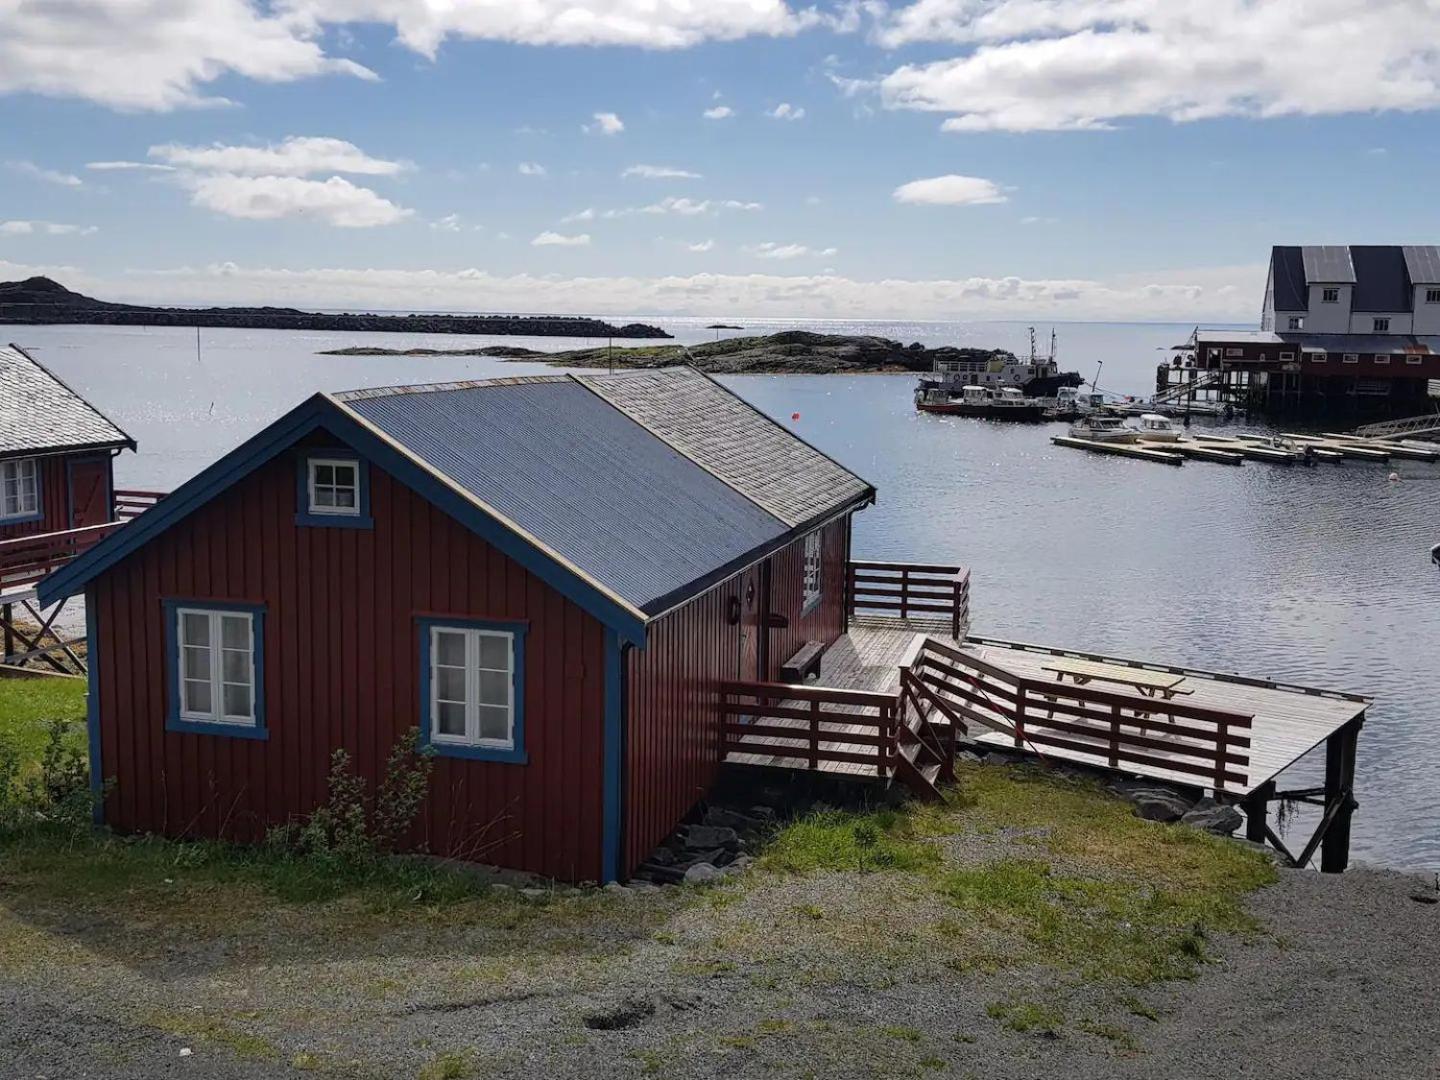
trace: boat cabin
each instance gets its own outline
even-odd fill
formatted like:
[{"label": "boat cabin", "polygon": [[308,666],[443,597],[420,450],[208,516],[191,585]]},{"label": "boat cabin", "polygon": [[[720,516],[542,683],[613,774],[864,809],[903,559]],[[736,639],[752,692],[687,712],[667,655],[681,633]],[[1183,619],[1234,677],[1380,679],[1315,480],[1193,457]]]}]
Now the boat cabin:
[{"label": "boat cabin", "polygon": [[109,523],[115,518],[112,458],[124,449],[135,450],[135,442],[88,402],[17,345],[0,347],[0,541]]},{"label": "boat cabin", "polygon": [[727,738],[723,684],[813,673],[845,628],[851,516],[874,500],[873,487],[706,376],[679,368],[608,375],[546,376],[316,394],[39,585],[43,603],[84,593],[88,621],[92,776],[104,786],[103,819],[118,830],[254,841],[322,804],[332,752],[343,748],[373,791],[393,747],[413,730],[434,758],[430,790],[406,846],[576,881],[624,878],[712,787]]}]

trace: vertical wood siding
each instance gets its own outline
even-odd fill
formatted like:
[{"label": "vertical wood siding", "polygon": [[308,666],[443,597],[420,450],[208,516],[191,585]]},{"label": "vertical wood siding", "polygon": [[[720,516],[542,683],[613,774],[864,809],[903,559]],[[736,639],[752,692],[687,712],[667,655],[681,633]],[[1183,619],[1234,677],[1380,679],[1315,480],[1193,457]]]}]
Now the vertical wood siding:
[{"label": "vertical wood siding", "polygon": [[[369,469],[373,530],[296,526],[296,461],[294,452],[281,455],[103,575],[92,586],[99,618],[102,774],[116,783],[106,802],[106,820],[121,830],[256,841],[268,827],[304,815],[322,802],[331,752],[343,747],[373,789],[393,745],[420,722],[418,615],[527,621],[524,698],[526,765],[435,757],[429,797],[408,843],[434,853],[513,867],[569,880],[597,879],[601,871],[604,637],[597,621],[372,463]],[[162,600],[166,598],[229,600],[265,604],[266,741],[168,732]]]},{"label": "vertical wood siding", "polygon": [[[626,666],[625,845],[622,863],[627,874],[640,864],[713,785],[720,766],[723,723],[717,683],[736,678],[739,667],[739,629],[728,620],[729,601],[740,596],[741,575],[736,575],[659,619],[650,629],[645,650],[631,649]],[[811,639],[831,643],[843,633],[843,586],[848,534],[848,517],[827,525],[823,537],[822,601],[802,619],[804,541],[799,539],[768,559],[771,586],[770,611],[786,615],[792,623],[788,629],[769,631],[769,666],[771,678],[800,644]]]}]

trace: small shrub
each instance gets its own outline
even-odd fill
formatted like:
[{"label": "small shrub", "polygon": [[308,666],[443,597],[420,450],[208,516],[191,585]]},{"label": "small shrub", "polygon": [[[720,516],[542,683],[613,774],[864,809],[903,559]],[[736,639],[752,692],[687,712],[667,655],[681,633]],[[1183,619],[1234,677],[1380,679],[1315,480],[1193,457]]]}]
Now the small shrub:
[{"label": "small shrub", "polygon": [[85,750],[74,734],[75,724],[62,720],[52,720],[44,724],[44,742],[38,759],[29,759],[11,740],[0,740],[0,829],[12,831],[23,828],[54,824],[72,834],[89,830],[95,798],[90,785],[89,766]]}]

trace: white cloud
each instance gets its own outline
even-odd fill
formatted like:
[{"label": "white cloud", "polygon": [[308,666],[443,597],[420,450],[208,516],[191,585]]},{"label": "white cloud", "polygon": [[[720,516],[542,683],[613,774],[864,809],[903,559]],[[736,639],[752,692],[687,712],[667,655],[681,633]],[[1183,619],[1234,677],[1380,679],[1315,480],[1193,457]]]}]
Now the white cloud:
[{"label": "white cloud", "polygon": [[730,118],[736,115],[735,110],[726,105],[718,105],[705,110],[702,114],[704,118],[715,120]]},{"label": "white cloud", "polygon": [[787,102],[782,102],[766,114],[775,119],[795,121],[805,118],[806,112],[804,108],[793,106]]},{"label": "white cloud", "polygon": [[517,170],[520,175],[541,177],[547,175],[547,171],[544,166],[533,162],[523,162],[518,165]]},{"label": "white cloud", "polygon": [[876,38],[887,49],[919,42],[952,42],[969,50],[961,56],[929,63],[902,65],[873,84],[885,106],[952,114],[941,126],[950,131],[1102,130],[1127,117],[1156,116],[1182,122],[1225,116],[1265,117],[1432,109],[1440,105],[1440,74],[1433,43],[1440,34],[1440,5],[1414,0],[1214,0],[1206,5],[1153,0],[918,0],[884,17]]},{"label": "white cloud", "polygon": [[786,260],[810,256],[819,257],[830,257],[838,254],[838,249],[834,247],[815,249],[806,245],[794,243],[782,244],[774,242],[764,242],[745,249],[748,253],[760,258]]},{"label": "white cloud", "polygon": [[594,209],[588,207],[579,211],[566,215],[560,219],[561,223],[570,223],[590,221],[595,219],[596,213]]},{"label": "white cloud", "polygon": [[98,161],[87,163],[85,167],[89,170],[100,171],[137,171],[170,172],[176,171],[173,166],[149,162],[125,161]]},{"label": "white cloud", "polygon": [[600,216],[611,219],[639,214],[693,216],[710,215],[726,210],[753,212],[763,209],[762,203],[730,199],[697,199],[670,196],[644,206],[607,210]]},{"label": "white cloud", "polygon": [[982,178],[951,174],[912,181],[895,188],[892,196],[897,202],[913,204],[948,205],[973,205],[1002,203],[1007,201],[1007,197],[993,181]]},{"label": "white cloud", "polygon": [[622,178],[629,177],[635,177],[647,179],[702,179],[701,174],[684,169],[670,166],[661,166],[645,164],[631,165],[621,172]]},{"label": "white cloud", "polygon": [[0,222],[0,235],[66,235],[89,236],[99,231],[97,226],[89,226],[41,221],[11,220]]},{"label": "white cloud", "polygon": [[8,166],[11,170],[41,181],[67,187],[81,187],[84,182],[80,177],[67,173],[41,167],[28,160],[8,161]]},{"label": "white cloud", "polygon": [[459,214],[452,213],[432,221],[428,224],[432,230],[446,232],[459,232],[463,229]]},{"label": "white cloud", "polygon": [[645,0],[528,0],[503,4],[476,0],[294,0],[77,0],[67,3],[5,1],[0,7],[0,93],[24,91],[85,99],[120,108],[158,110],[224,102],[205,94],[208,84],[229,75],[265,82],[285,82],[331,73],[374,79],[372,71],[351,60],[330,55],[327,48],[350,40],[341,32],[349,25],[368,24],[390,28],[401,44],[431,59],[448,38],[479,39],[542,46],[624,46],[670,50],[755,35],[786,35],[828,21],[819,12],[792,9],[785,0],[707,0],[703,3]]},{"label": "white cloud", "polygon": [[1037,216],[1031,215],[1020,218],[1020,224],[1025,225],[1045,225],[1057,223],[1058,218],[1049,216]]},{"label": "white cloud", "polygon": [[568,235],[550,231],[544,231],[537,235],[531,242],[532,246],[557,246],[568,247],[589,246],[591,239],[589,234]]},{"label": "white cloud", "polygon": [[589,134],[597,134],[611,136],[621,133],[626,129],[624,123],[615,112],[597,112],[593,114],[594,123],[582,125],[582,132]]},{"label": "white cloud", "polygon": [[251,177],[220,174],[191,176],[186,180],[194,204],[226,216],[254,220],[272,220],[284,218],[304,218],[340,227],[361,228],[394,224],[411,215],[412,211],[396,205],[370,189],[359,187],[338,175],[322,181],[294,177],[268,176]]},{"label": "white cloud", "polygon": [[711,251],[715,246],[715,242],[712,238],[707,240],[686,244],[685,246],[688,251],[699,253],[705,253]]},{"label": "white cloud", "polygon": [[0,281],[47,273],[88,294],[143,304],[262,304],[282,301],[298,307],[344,309],[531,310],[581,311],[619,315],[713,315],[879,319],[940,318],[1065,319],[1253,322],[1255,305],[1264,287],[1265,264],[1163,271],[1103,279],[1031,279],[1016,277],[978,277],[943,279],[883,278],[856,279],[828,274],[698,274],[669,276],[611,276],[501,275],[478,268],[453,271],[370,268],[292,268],[244,267],[229,263],[100,276],[71,267],[0,262]]},{"label": "white cloud", "polygon": [[147,153],[169,167],[252,176],[306,176],[323,173],[341,173],[384,176],[397,174],[409,167],[405,162],[372,157],[350,142],[336,138],[291,136],[279,143],[262,146],[241,146],[216,143],[209,146],[185,146],[174,144],[152,146]]}]

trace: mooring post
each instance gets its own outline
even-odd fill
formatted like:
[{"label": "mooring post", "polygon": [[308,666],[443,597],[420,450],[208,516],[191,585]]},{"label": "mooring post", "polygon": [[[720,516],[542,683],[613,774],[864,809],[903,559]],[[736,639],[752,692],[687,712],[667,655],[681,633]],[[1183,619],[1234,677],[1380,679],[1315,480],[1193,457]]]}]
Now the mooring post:
[{"label": "mooring post", "polygon": [[1332,734],[1326,741],[1326,768],[1325,783],[1327,808],[1337,799],[1340,804],[1334,819],[1321,844],[1321,872],[1341,874],[1348,866],[1352,815],[1357,804],[1353,794],[1356,754],[1359,732],[1364,722],[1364,713]]},{"label": "mooring post", "polygon": [[1274,779],[1260,785],[1242,801],[1242,805],[1246,815],[1246,840],[1262,844],[1266,841],[1266,828],[1268,805],[1277,789]]}]

